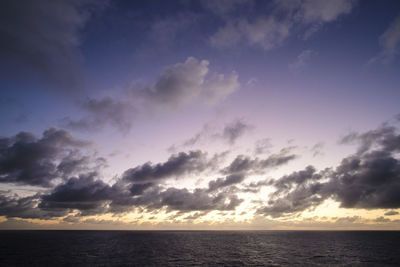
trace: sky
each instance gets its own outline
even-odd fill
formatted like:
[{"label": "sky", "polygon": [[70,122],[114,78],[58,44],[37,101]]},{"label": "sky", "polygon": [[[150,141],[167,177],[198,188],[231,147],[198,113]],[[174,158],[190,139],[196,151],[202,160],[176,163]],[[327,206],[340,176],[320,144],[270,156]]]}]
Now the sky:
[{"label": "sky", "polygon": [[400,230],[400,65],[400,3],[396,0],[280,0],[173,0],[169,1],[81,0],[4,0],[0,5],[0,229],[25,229],[230,230]]}]

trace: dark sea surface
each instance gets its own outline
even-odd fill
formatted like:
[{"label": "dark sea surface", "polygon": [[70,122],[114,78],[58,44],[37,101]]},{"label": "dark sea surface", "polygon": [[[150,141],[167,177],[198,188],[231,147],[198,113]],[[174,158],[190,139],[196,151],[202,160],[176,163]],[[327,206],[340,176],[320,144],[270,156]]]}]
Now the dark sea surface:
[{"label": "dark sea surface", "polygon": [[332,266],[400,266],[400,231],[0,231],[0,266],[217,266]]}]

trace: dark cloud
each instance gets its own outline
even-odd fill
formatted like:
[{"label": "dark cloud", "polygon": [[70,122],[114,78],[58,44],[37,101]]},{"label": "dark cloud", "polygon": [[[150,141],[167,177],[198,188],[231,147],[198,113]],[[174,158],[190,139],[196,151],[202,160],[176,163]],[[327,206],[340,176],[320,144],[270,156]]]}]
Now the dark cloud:
[{"label": "dark cloud", "polygon": [[259,213],[266,214],[276,218],[284,215],[302,211],[319,205],[326,198],[317,195],[321,190],[321,184],[317,181],[322,178],[322,175],[317,173],[314,167],[310,166],[301,171],[294,172],[275,181],[273,180],[269,181],[269,185],[274,185],[277,190],[271,194],[268,202],[268,206],[263,207],[258,210]]},{"label": "dark cloud", "polygon": [[355,142],[359,144],[358,153],[343,159],[336,169],[327,169],[317,173],[313,167],[309,166],[303,171],[294,173],[272,182],[277,190],[270,195],[268,206],[258,209],[260,213],[276,216],[282,216],[302,211],[319,205],[323,200],[331,198],[340,203],[341,207],[349,208],[380,209],[400,208],[400,163],[397,156],[400,151],[400,139],[394,127],[383,126],[378,129],[361,134],[353,133],[342,139],[343,143]]},{"label": "dark cloud", "polygon": [[[159,187],[154,185],[146,184],[143,186],[138,186],[139,190],[134,192],[129,195],[120,195],[114,199],[110,205],[111,211],[118,212],[123,212],[133,208],[131,207],[142,207],[149,211],[159,209],[166,207],[169,212],[174,211],[178,211],[184,213],[194,211],[229,210],[233,210],[244,200],[237,198],[237,196],[228,192],[221,192],[217,194],[210,193],[210,190],[206,189],[197,188],[191,191],[185,188],[181,189],[172,187],[163,190]],[[133,188],[138,185],[134,185]]]},{"label": "dark cloud", "polygon": [[94,210],[102,208],[106,203],[107,199],[111,201],[118,192],[115,192],[112,187],[100,180],[94,178],[98,175],[95,173],[91,173],[84,175],[80,175],[79,177],[71,178],[63,184],[59,185],[49,194],[43,195],[39,208],[43,209],[47,209],[90,210]]},{"label": "dark cloud", "polygon": [[[282,149],[280,153],[272,155],[264,159],[252,158],[242,155],[235,158],[228,167],[220,171],[227,176],[210,181],[207,187],[194,189],[167,187],[163,182],[167,179],[202,173],[207,170],[217,168],[214,157],[209,159],[206,153],[199,151],[182,152],[171,156],[166,162],[155,164],[147,163],[128,170],[112,185],[103,182],[95,172],[88,172],[86,157],[76,157],[73,152],[58,149],[73,148],[88,144],[74,138],[67,132],[51,128],[44,133],[42,138],[38,139],[32,134],[23,132],[13,137],[0,139],[1,163],[3,173],[7,169],[9,173],[13,165],[21,169],[38,168],[45,172],[49,170],[50,174],[43,175],[48,179],[23,177],[23,171],[17,173],[19,178],[10,178],[8,173],[2,175],[2,180],[15,182],[22,181],[26,184],[35,184],[48,185],[57,173],[72,174],[77,170],[86,173],[67,179],[45,194],[26,197],[11,196],[8,192],[0,192],[0,214],[9,217],[34,218],[46,218],[63,216],[78,210],[77,216],[108,213],[116,214],[138,208],[149,211],[165,208],[168,212],[177,211],[181,214],[194,211],[203,212],[214,210],[234,210],[243,200],[238,198],[236,192],[257,192],[261,186],[271,186],[276,189],[269,195],[266,203],[258,207],[257,213],[274,217],[291,216],[306,210],[313,209],[329,198],[337,201],[341,207],[361,209],[400,209],[400,163],[398,159],[399,147],[399,136],[396,129],[385,130],[379,129],[361,134],[352,135],[351,142],[358,142],[360,147],[357,153],[343,159],[337,167],[318,171],[311,165],[302,170],[283,176],[279,179],[268,179],[245,185],[241,184],[249,174],[261,173],[267,169],[282,165],[294,159],[295,155],[291,154],[291,148]],[[51,169],[43,169],[42,165],[48,161]],[[22,157],[20,153],[29,158],[19,161],[14,158]],[[396,215],[397,211],[389,211],[384,215]],[[57,164],[47,158],[58,157]],[[240,188],[235,187],[240,184]]]},{"label": "dark cloud", "polygon": [[332,176],[329,184],[327,184],[327,189],[333,193],[336,199],[340,202],[342,207],[351,208],[365,208],[369,209],[378,208],[395,208],[400,207],[400,164],[398,160],[382,151],[375,151],[360,157],[355,156],[344,159]]},{"label": "dark cloud", "polygon": [[18,1],[6,0],[0,2],[0,33],[1,37],[0,48],[0,56],[3,67],[3,80],[11,76],[18,79],[27,75],[34,77],[39,76],[43,81],[51,83],[52,87],[67,91],[81,89],[81,56],[78,47],[80,43],[79,32],[83,27],[93,11],[101,9],[106,1],[74,0],[44,0],[32,1],[26,0]]},{"label": "dark cloud", "polygon": [[201,189],[195,189],[192,193],[186,189],[169,188],[158,195],[158,201],[150,204],[148,208],[160,208],[166,206],[171,210],[185,211],[189,212],[190,211],[218,210],[232,210],[236,208],[243,200],[238,198],[234,195],[229,195],[225,193],[220,193],[216,195],[212,195],[208,194],[207,190]]},{"label": "dark cloud", "polygon": [[213,166],[211,162],[207,158],[207,154],[201,151],[197,150],[198,151],[191,151],[187,153],[183,152],[178,153],[173,155],[165,162],[154,165],[150,163],[147,163],[128,170],[124,172],[123,177],[124,180],[137,183],[156,181],[172,177],[180,177],[180,176],[192,173],[199,173]]},{"label": "dark cloud", "polygon": [[[379,209],[400,208],[400,164],[398,160],[381,151],[374,151],[361,156],[352,156],[344,159],[338,167],[334,170],[329,170],[316,173],[314,168],[310,167],[302,172],[296,172],[288,176],[285,176],[275,182],[276,191],[270,195],[269,206],[260,209],[260,212],[274,216],[279,216],[305,210],[316,206],[326,199],[331,198],[340,203],[340,207],[349,208]],[[327,180],[324,182],[320,181],[323,179]]]},{"label": "dark cloud", "polygon": [[245,178],[246,177],[242,174],[233,174],[223,178],[219,178],[215,180],[209,182],[209,187],[208,191],[212,192],[213,191],[229,186],[239,183],[241,183]]},{"label": "dark cloud", "polygon": [[154,187],[155,184],[151,183],[145,183],[143,184],[134,184],[130,187],[130,191],[132,195],[132,196],[141,195],[148,189]]},{"label": "dark cloud", "polygon": [[0,215],[5,216],[9,218],[17,217],[22,218],[34,218],[47,219],[49,218],[63,216],[67,214],[66,210],[60,209],[44,210],[37,207],[40,202],[40,197],[37,195],[26,197],[19,198],[18,196],[12,196],[5,194],[0,194]]},{"label": "dark cloud", "polygon": [[400,136],[396,132],[396,127],[384,124],[380,127],[374,130],[369,131],[361,134],[356,132],[353,132],[341,138],[340,143],[345,144],[349,144],[356,143],[358,146],[358,154],[362,154],[373,148],[377,148],[389,152],[395,151],[400,149]]},{"label": "dark cloud", "polygon": [[257,210],[257,212],[262,214],[269,215],[273,217],[280,217],[309,209],[314,208],[322,203],[326,199],[320,196],[315,193],[319,191],[319,184],[314,184],[311,186],[300,186],[296,188],[292,191],[288,193],[283,197],[268,200],[268,206],[263,207]]},{"label": "dark cloud", "polygon": [[185,188],[181,189],[171,187],[164,190],[156,186],[148,184],[144,184],[139,190],[129,192],[125,191],[120,187],[115,185],[111,186],[96,178],[96,174],[93,173],[69,179],[68,181],[55,187],[51,193],[30,198],[20,198],[18,199],[6,198],[0,194],[0,214],[9,217],[36,218],[46,218],[64,216],[75,210],[81,212],[76,217],[110,212],[115,213],[125,212],[131,210],[136,207],[141,207],[149,211],[160,209],[166,207],[168,211],[179,211],[183,213],[194,211],[229,210],[235,209],[243,200],[232,194],[227,192],[221,192],[217,194],[210,194],[208,189],[194,189],[192,192]]},{"label": "dark cloud", "polygon": [[61,122],[63,126],[71,129],[89,131],[99,130],[108,125],[114,127],[123,133],[127,133],[132,128],[134,119],[137,113],[137,110],[131,102],[124,100],[119,100],[109,97],[105,97],[100,99],[87,99],[81,106],[88,115],[78,120],[74,120],[68,117],[64,118]]},{"label": "dark cloud", "polygon": [[396,211],[391,210],[393,211],[389,211],[383,214],[386,216],[390,216],[397,215],[400,213]]},{"label": "dark cloud", "polygon": [[278,191],[274,193],[278,193],[283,192],[291,190],[293,186],[299,186],[304,184],[308,182],[309,181],[314,181],[318,180],[322,178],[322,174],[316,173],[316,169],[312,166],[307,166],[304,170],[298,171],[286,176],[281,177],[281,178],[276,181],[272,181],[274,185],[278,190]]},{"label": "dark cloud", "polygon": [[229,166],[222,170],[222,172],[228,174],[248,172],[255,172],[255,173],[264,171],[264,170],[280,166],[286,164],[292,160],[296,159],[297,156],[293,154],[289,154],[289,151],[283,150],[280,153],[271,155],[265,159],[253,158],[247,157],[249,156],[240,155],[235,158]]},{"label": "dark cloud", "polygon": [[79,158],[72,156],[75,150],[83,148],[89,145],[90,143],[76,139],[68,132],[54,128],[50,128],[44,132],[40,139],[36,138],[33,134],[25,132],[21,132],[13,137],[0,139],[0,182],[35,185],[49,187],[53,179],[73,173],[75,168],[82,169],[82,165],[87,164],[87,158],[83,157]]},{"label": "dark cloud", "polygon": [[332,176],[329,185],[329,190],[333,191],[337,200],[340,202],[343,207],[371,208],[395,208],[400,207],[400,198],[398,192],[400,192],[400,163],[396,155],[400,152],[400,137],[395,128],[387,125],[384,125],[378,129],[361,134],[355,133],[344,138],[344,142],[357,142],[359,145],[358,153],[343,160]]},{"label": "dark cloud", "polygon": [[57,171],[62,174],[63,178],[67,178],[77,173],[89,172],[94,170],[98,170],[108,166],[107,160],[102,157],[92,158],[89,156],[81,156],[76,151],[75,153],[71,153],[61,160],[57,166]]},{"label": "dark cloud", "polygon": [[[137,207],[152,210],[166,207],[168,211],[178,211],[182,212],[216,210],[232,210],[243,201],[227,191],[216,193],[210,192],[216,190],[216,186],[223,187],[240,181],[234,176],[227,177],[227,181],[214,186],[213,190],[196,188],[192,191],[170,187],[166,189],[159,186],[160,181],[168,178],[201,172],[210,167],[215,160],[207,158],[206,153],[199,151],[192,151],[187,153],[182,152],[171,156],[165,163],[160,163],[155,165],[145,164],[126,171],[119,180],[112,185],[106,183],[99,179],[97,172],[91,172],[67,179],[64,183],[60,183],[48,193],[35,196],[35,200],[32,205],[24,206],[11,203],[24,203],[24,198],[3,201],[4,214],[14,216],[34,217],[47,216],[54,217],[63,216],[75,211],[80,211],[76,216],[81,216],[106,213],[117,213],[129,211]],[[81,160],[85,163],[65,157],[57,167],[67,173],[71,173],[77,169],[88,172],[80,167],[86,165],[87,157]],[[34,136],[26,134],[23,139],[34,140]],[[7,147],[9,143],[7,139],[2,140],[1,144]]]},{"label": "dark cloud", "polygon": [[256,193],[260,191],[261,187],[268,186],[272,186],[274,182],[274,180],[272,179],[266,179],[259,181],[255,182],[251,182],[250,184],[245,185],[243,189],[241,189],[241,191],[251,193]]},{"label": "dark cloud", "polygon": [[241,120],[237,120],[237,121],[231,123],[225,126],[222,133],[222,138],[226,140],[232,145],[234,144],[236,140],[240,137],[246,132],[252,128],[252,127],[247,124]]}]

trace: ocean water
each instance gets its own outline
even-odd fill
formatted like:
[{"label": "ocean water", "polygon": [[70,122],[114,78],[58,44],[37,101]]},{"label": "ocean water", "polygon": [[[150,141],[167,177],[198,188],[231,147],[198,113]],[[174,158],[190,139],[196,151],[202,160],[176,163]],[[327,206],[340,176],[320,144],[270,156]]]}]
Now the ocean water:
[{"label": "ocean water", "polygon": [[313,266],[400,266],[400,231],[246,231],[0,231],[0,266],[158,266]]}]

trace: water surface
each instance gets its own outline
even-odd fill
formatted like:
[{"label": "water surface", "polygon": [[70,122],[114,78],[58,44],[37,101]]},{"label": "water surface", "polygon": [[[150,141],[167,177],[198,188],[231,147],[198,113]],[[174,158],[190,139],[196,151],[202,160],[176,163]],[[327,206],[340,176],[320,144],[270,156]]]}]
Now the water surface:
[{"label": "water surface", "polygon": [[0,231],[0,266],[217,266],[241,266],[245,265],[256,266],[391,266],[400,265],[400,231]]}]

